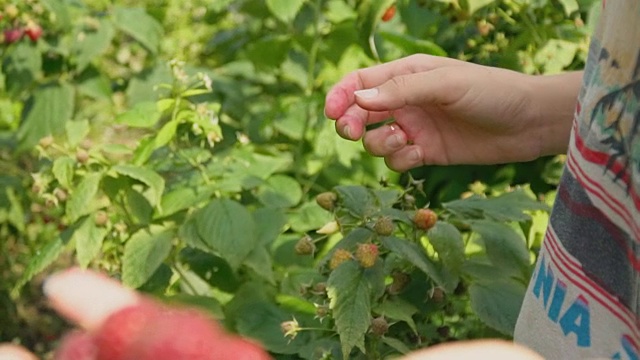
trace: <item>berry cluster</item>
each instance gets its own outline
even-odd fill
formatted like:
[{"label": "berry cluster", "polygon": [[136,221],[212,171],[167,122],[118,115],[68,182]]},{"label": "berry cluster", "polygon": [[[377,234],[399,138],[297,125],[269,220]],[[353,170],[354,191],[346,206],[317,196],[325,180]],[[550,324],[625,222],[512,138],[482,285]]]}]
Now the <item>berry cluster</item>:
[{"label": "berry cluster", "polygon": [[33,19],[32,15],[41,15],[45,13],[44,8],[38,4],[32,4],[28,1],[20,7],[26,5],[30,6],[30,12],[20,8],[16,5],[12,3],[5,6],[0,13],[0,25],[2,28],[1,43],[8,45],[18,42],[23,39],[27,38],[32,42],[37,42],[41,37],[43,33],[43,29],[37,21]]}]

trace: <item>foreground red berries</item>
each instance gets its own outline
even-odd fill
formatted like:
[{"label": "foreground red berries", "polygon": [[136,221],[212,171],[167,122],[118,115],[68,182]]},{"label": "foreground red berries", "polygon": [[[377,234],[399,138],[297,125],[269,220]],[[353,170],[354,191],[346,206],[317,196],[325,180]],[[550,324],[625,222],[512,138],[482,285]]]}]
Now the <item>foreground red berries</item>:
[{"label": "foreground red berries", "polygon": [[8,29],[4,31],[4,42],[7,44],[11,44],[17,42],[23,37],[24,33],[25,32],[21,29],[17,28],[12,28],[14,29]]},{"label": "foreground red berries", "polygon": [[397,10],[396,5],[393,5],[388,8],[387,9],[381,18],[381,19],[383,22],[387,22],[391,20],[395,15],[396,11]]},{"label": "foreground red berries", "polygon": [[125,308],[110,316],[95,333],[72,333],[66,337],[56,353],[55,360],[80,360],[84,359],[109,360],[181,360],[218,360],[227,359],[250,360],[263,360],[270,359],[269,355],[256,344],[225,332],[215,321],[203,314],[194,310],[180,309],[165,307],[146,299],[139,304]]},{"label": "foreground red berries", "polygon": [[28,38],[33,42],[37,42],[38,40],[41,36],[43,32],[43,28],[38,25],[34,23],[30,23],[25,29],[25,33]]}]

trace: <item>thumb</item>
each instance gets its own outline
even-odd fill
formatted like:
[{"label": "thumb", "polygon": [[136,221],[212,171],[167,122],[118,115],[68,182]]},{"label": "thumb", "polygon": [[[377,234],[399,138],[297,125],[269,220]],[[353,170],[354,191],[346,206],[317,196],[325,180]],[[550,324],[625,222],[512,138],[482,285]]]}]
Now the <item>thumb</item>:
[{"label": "thumb", "polygon": [[400,109],[407,106],[447,105],[456,101],[465,93],[467,88],[464,74],[461,74],[461,67],[445,67],[423,72],[396,76],[377,87],[354,91],[356,103],[362,108],[371,111],[390,111]]}]

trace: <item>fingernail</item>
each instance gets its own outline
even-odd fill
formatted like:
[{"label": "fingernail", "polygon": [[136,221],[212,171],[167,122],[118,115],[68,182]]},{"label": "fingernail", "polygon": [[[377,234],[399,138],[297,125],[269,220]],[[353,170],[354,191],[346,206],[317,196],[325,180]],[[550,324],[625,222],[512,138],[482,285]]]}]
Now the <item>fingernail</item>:
[{"label": "fingernail", "polygon": [[385,144],[388,148],[392,149],[396,149],[402,145],[402,138],[399,134],[395,134],[390,136],[385,140]]},{"label": "fingernail", "polygon": [[348,139],[352,139],[350,125],[349,127],[348,125],[343,128],[343,133]]},{"label": "fingernail", "polygon": [[376,87],[371,89],[366,89],[354,91],[354,95],[355,95],[363,99],[370,99],[374,98],[378,95],[379,91]]},{"label": "fingernail", "polygon": [[421,160],[421,155],[419,151],[417,150],[411,150],[413,151],[409,152],[408,156],[410,160],[411,161],[416,162]]}]

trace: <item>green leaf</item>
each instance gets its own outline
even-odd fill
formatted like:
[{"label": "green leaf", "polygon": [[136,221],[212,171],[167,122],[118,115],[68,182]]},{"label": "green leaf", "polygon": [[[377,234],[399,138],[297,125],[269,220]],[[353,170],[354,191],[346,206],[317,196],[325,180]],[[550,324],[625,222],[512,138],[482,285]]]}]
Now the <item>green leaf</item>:
[{"label": "green leaf", "polygon": [[162,226],[153,225],[147,229],[142,229],[133,234],[125,245],[122,263],[122,280],[125,285],[133,288],[137,288],[144,284],[152,275],[170,253],[172,240],[175,234],[174,229],[168,229]]},{"label": "green leaf", "polygon": [[370,325],[371,316],[370,289],[368,282],[365,278],[363,269],[354,261],[348,261],[337,267],[331,274],[327,282],[327,291],[330,301],[330,307],[340,339],[342,346],[343,358],[347,360],[353,347],[357,347],[363,352],[365,352],[364,343],[364,337]]},{"label": "green leaf", "polygon": [[478,10],[483,7],[491,4],[495,2],[497,0],[464,0],[464,3],[466,3],[465,9],[467,10],[469,14],[473,14],[474,13]]},{"label": "green leaf", "polygon": [[109,20],[103,18],[98,20],[99,26],[94,30],[83,29],[82,36],[76,35],[72,50],[75,56],[76,67],[78,72],[82,72],[92,60],[97,58],[105,52],[111,44],[112,41],[115,34],[115,30],[112,24]]},{"label": "green leaf", "polygon": [[136,128],[149,128],[154,126],[159,120],[161,114],[156,103],[154,102],[149,101],[138,103],[132,108],[125,112],[118,115],[115,120],[116,124],[121,124]]},{"label": "green leaf", "polygon": [[42,0],[41,3],[54,15],[53,17],[55,25],[61,27],[65,29],[69,29],[73,24],[69,11],[70,7],[68,2],[63,0]]},{"label": "green leaf", "polygon": [[176,120],[172,120],[163,125],[162,128],[158,131],[154,141],[154,148],[156,149],[166,145],[175,137],[178,125],[179,125],[180,121]]},{"label": "green leaf", "polygon": [[39,274],[55,261],[56,261],[69,241],[75,229],[74,227],[70,227],[65,230],[57,237],[37,250],[30,260],[22,274],[12,289],[12,296],[17,296],[22,287],[27,283],[35,276]]},{"label": "green leaf", "polygon": [[196,215],[196,223],[198,234],[203,241],[212,249],[223,256],[228,262],[236,270],[254,248],[257,243],[257,238],[255,234],[255,225],[251,213],[242,205],[232,200],[224,199],[218,199],[213,201]]},{"label": "green leaf", "polygon": [[225,314],[230,323],[234,323],[236,331],[240,334],[246,337],[258,340],[268,351],[279,354],[294,354],[298,352],[301,345],[306,343],[302,341],[305,335],[299,336],[292,340],[285,338],[280,330],[280,323],[291,320],[291,314],[278,307],[274,302],[265,292],[264,286],[254,282],[249,282],[242,286],[238,291],[231,302],[229,302],[225,308]]},{"label": "green leaf", "polygon": [[285,23],[289,23],[294,20],[297,14],[300,10],[305,2],[305,0],[266,0],[266,4],[270,11],[274,16],[280,20]]},{"label": "green leaf", "polygon": [[295,211],[289,214],[289,218],[288,221],[292,229],[297,232],[302,233],[320,228],[322,226],[333,219],[331,214],[318,206],[315,201],[311,201],[304,204]]},{"label": "green leaf", "polygon": [[443,48],[431,41],[412,37],[408,35],[391,32],[381,31],[380,35],[383,39],[395,45],[404,50],[404,55],[421,54],[426,54],[438,56],[446,56],[447,54]]},{"label": "green leaf", "polygon": [[71,192],[69,200],[66,207],[66,213],[69,217],[71,222],[75,222],[81,217],[88,214],[93,210],[92,203],[98,191],[102,177],[102,173],[90,173],[85,177],[75,189]]},{"label": "green leaf", "polygon": [[480,283],[475,283],[470,286],[469,290],[471,302],[471,307],[481,320],[491,327],[508,335],[512,336],[524,297],[526,288],[523,284],[513,281],[496,281],[498,282]]},{"label": "green leaf", "polygon": [[543,47],[539,49],[534,58],[535,63],[544,68],[544,74],[553,74],[560,73],[572,63],[579,48],[579,44],[569,41],[557,39],[550,39]]},{"label": "green leaf", "polygon": [[190,270],[196,274],[210,285],[225,292],[232,293],[236,292],[241,281],[238,278],[225,259],[201,250],[195,248],[187,247],[181,251],[180,256],[189,266]]},{"label": "green leaf", "polygon": [[110,230],[105,227],[97,227],[94,220],[90,215],[81,220],[79,225],[73,235],[72,238],[75,243],[77,258],[79,264],[82,268],[86,268],[99,252],[101,248],[104,239]]},{"label": "green leaf", "polygon": [[34,82],[40,77],[42,64],[42,58],[36,46],[27,42],[20,42],[10,51],[3,55],[2,71],[5,75],[5,89],[12,94],[16,95],[25,90],[29,89]]},{"label": "green leaf", "polygon": [[383,338],[382,336],[382,341],[387,345],[402,354],[406,354],[412,351],[411,350],[403,341],[402,341],[398,339],[386,336],[384,336]]},{"label": "green leaf", "polygon": [[134,218],[140,225],[145,225],[150,223],[152,219],[153,212],[153,208],[147,199],[139,192],[134,189],[130,188],[124,189],[125,199],[125,205],[127,210]]},{"label": "green leaf", "polygon": [[465,260],[465,255],[464,251],[465,245],[460,231],[454,226],[446,222],[438,221],[435,226],[428,231],[427,236],[429,241],[446,267],[456,275],[459,271],[461,266]]},{"label": "green leaf", "polygon": [[97,100],[103,100],[110,101],[113,94],[109,77],[105,74],[101,73],[93,66],[89,66],[79,75],[73,79],[79,93]]},{"label": "green leaf", "polygon": [[194,206],[210,197],[215,191],[215,189],[211,187],[198,188],[194,187],[179,187],[169,192],[165,192],[162,196],[160,210],[157,211],[156,217],[165,217]]},{"label": "green leaf", "polygon": [[355,216],[363,218],[372,215],[379,210],[375,196],[371,191],[371,190],[363,186],[336,186],[334,189],[337,194],[342,206]]},{"label": "green leaf", "polygon": [[578,11],[580,7],[577,1],[578,0],[559,0],[563,7],[567,16],[570,16],[573,12]]},{"label": "green leaf", "polygon": [[417,328],[412,316],[418,312],[417,308],[411,304],[399,298],[389,298],[374,309],[374,312],[394,320],[404,321],[416,334],[418,333]]},{"label": "green leaf", "polygon": [[245,259],[243,264],[254,271],[257,276],[261,277],[270,283],[275,285],[275,278],[273,269],[272,258],[270,254],[264,246],[258,246],[253,249]]},{"label": "green leaf", "polygon": [[8,216],[8,220],[18,231],[23,232],[25,231],[25,221],[24,210],[19,197],[17,196],[13,187],[6,187],[6,194],[9,201],[10,206],[10,210]]},{"label": "green leaf", "polygon": [[414,265],[439,285],[449,291],[454,285],[448,283],[444,278],[437,267],[427,255],[424,249],[419,245],[404,239],[393,237],[381,237],[380,239],[383,246]]},{"label": "green leaf", "polygon": [[89,122],[86,120],[79,120],[77,121],[68,121],[65,125],[65,131],[68,142],[70,146],[76,146],[89,134],[90,128]]},{"label": "green leaf", "polygon": [[269,207],[280,208],[284,208],[293,207],[301,201],[303,193],[300,184],[294,179],[288,176],[282,175],[275,175],[267,179],[266,183],[258,188],[258,198],[262,204]]},{"label": "green leaf", "polygon": [[444,208],[463,219],[474,218],[486,218],[495,220],[499,222],[516,221],[525,221],[530,220],[530,216],[523,212],[531,210],[549,210],[548,206],[531,198],[522,190],[517,190],[512,192],[506,193],[494,198],[490,198],[486,199],[478,196],[473,196],[466,199],[452,201],[443,204]]},{"label": "green leaf", "polygon": [[40,139],[46,136],[59,134],[63,132],[65,128],[65,123],[73,116],[74,100],[74,91],[73,87],[66,83],[52,84],[43,86],[35,90],[32,95],[27,101],[24,108],[21,125],[17,133],[20,143],[20,149],[27,149],[37,144]]},{"label": "green leaf", "polygon": [[377,24],[381,21],[381,17],[388,8],[395,3],[395,0],[360,0],[357,10],[358,14],[356,26],[358,30],[360,44],[368,56],[375,59],[379,59],[376,47],[374,41],[374,34]]},{"label": "green leaf", "polygon": [[131,36],[153,54],[158,52],[163,33],[163,27],[153,17],[146,13],[143,8],[126,8],[117,6],[114,10],[114,21],[117,28]]},{"label": "green leaf", "polygon": [[485,246],[487,256],[495,266],[515,274],[525,274],[530,264],[530,255],[523,238],[511,228],[505,224],[488,221],[473,221],[471,225],[472,230],[480,235]]},{"label": "green leaf", "polygon": [[257,235],[257,242],[258,244],[270,246],[283,231],[286,224],[286,217],[282,210],[269,208],[259,208],[253,212],[253,218],[257,229],[260,229]]},{"label": "green leaf", "polygon": [[144,194],[147,199],[152,206],[159,206],[161,201],[162,195],[164,191],[165,181],[158,173],[153,170],[147,168],[136,166],[122,164],[124,165],[117,165],[112,168],[117,173],[131,178],[141,182],[148,186],[148,190]]}]

